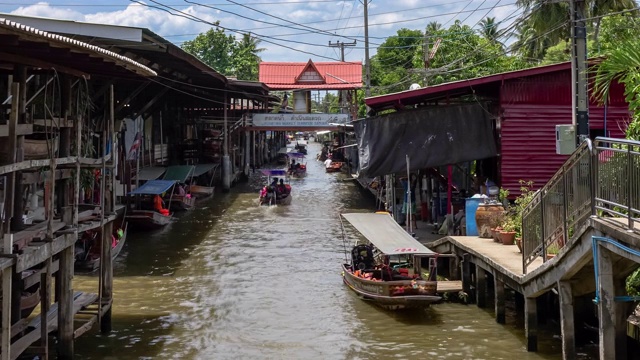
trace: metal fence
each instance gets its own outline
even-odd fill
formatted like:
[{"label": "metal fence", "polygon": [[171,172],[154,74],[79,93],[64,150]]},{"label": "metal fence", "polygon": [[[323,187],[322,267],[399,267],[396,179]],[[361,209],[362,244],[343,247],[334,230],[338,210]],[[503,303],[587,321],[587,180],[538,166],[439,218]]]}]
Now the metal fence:
[{"label": "metal fence", "polygon": [[540,255],[545,262],[549,253],[555,253],[566,244],[573,240],[574,235],[578,235],[578,229],[594,211],[593,166],[594,151],[590,140],[586,140],[576,150],[543,188],[538,191],[529,205],[524,210],[522,220],[523,260],[523,272],[526,273],[527,267]]}]

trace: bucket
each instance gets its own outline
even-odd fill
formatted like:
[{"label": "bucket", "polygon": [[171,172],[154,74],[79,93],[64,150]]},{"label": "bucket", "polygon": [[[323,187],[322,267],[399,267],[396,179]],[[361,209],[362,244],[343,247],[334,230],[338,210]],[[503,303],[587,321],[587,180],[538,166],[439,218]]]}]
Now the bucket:
[{"label": "bucket", "polygon": [[476,211],[480,203],[481,203],[485,200],[482,198],[467,198],[465,205],[466,230],[466,236],[478,236],[478,231],[476,221]]}]

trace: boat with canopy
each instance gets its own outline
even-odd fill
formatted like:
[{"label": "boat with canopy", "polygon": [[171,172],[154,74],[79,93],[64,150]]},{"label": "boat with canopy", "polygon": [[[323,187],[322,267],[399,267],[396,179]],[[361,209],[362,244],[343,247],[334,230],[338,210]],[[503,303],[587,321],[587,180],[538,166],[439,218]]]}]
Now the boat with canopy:
[{"label": "boat with canopy", "polygon": [[[100,255],[101,250],[100,246],[102,239],[102,235],[101,231],[86,231],[80,238],[75,247],[75,254],[74,271],[79,272],[91,272],[95,271],[99,268],[101,260]],[[115,260],[123,248],[126,241],[127,233],[127,225],[125,222],[124,228],[120,225],[115,226],[112,236],[112,260]]]},{"label": "boat with canopy", "polygon": [[[354,227],[366,240],[356,241],[349,254],[345,245],[345,262],[342,266],[343,282],[361,298],[372,302],[384,308],[392,310],[407,308],[424,308],[442,299],[437,293],[437,278],[436,253],[426,247],[411,236],[386,212],[377,213],[356,213],[342,214],[341,217]],[[428,269],[422,269],[422,260],[427,260]],[[341,219],[343,230],[344,238],[344,224]]]},{"label": "boat with canopy", "polygon": [[189,185],[189,191],[197,200],[201,200],[209,198],[213,196],[215,188],[213,184],[215,173],[219,167],[219,164],[208,163],[210,164],[200,164],[196,165],[191,177]]},{"label": "boat with canopy", "polygon": [[305,154],[298,152],[288,152],[287,155],[289,159],[288,173],[290,176],[299,177],[306,175],[307,165],[306,166]]},{"label": "boat with canopy", "polygon": [[[180,165],[176,166],[169,166],[164,175],[163,180],[167,180],[174,181],[176,189],[171,193],[170,210],[174,211],[189,210],[195,206],[195,197],[188,192],[185,185],[187,180],[191,178],[195,170],[195,166],[191,165]],[[168,200],[166,196],[164,200]]]},{"label": "boat with canopy", "polygon": [[[260,190],[259,205],[290,205],[292,200],[291,189],[287,175],[287,170],[283,169],[264,169],[260,172],[267,177],[267,184]],[[283,180],[283,186],[278,181],[278,179],[286,180],[286,184]]]},{"label": "boat with canopy", "polygon": [[287,154],[292,150],[292,149],[285,147],[281,147],[283,148],[280,148],[276,156],[276,162],[283,165],[287,164],[288,160]]},{"label": "boat with canopy", "polygon": [[[134,202],[139,205],[137,209],[127,210],[127,214],[125,218],[132,230],[150,230],[160,228],[170,223],[172,216],[167,209],[164,208],[161,196],[174,186],[176,182],[172,180],[150,180],[145,183],[133,191],[128,195],[137,197]],[[169,201],[169,206],[172,200],[170,196]]]}]

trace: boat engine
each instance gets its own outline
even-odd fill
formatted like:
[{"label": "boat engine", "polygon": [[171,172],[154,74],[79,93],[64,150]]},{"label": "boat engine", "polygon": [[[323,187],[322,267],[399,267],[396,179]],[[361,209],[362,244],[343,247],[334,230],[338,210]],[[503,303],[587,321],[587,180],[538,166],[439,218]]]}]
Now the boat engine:
[{"label": "boat engine", "polygon": [[368,269],[372,269],[374,265],[373,248],[369,245],[356,245],[352,250],[352,262],[354,270],[358,269],[361,270]]}]

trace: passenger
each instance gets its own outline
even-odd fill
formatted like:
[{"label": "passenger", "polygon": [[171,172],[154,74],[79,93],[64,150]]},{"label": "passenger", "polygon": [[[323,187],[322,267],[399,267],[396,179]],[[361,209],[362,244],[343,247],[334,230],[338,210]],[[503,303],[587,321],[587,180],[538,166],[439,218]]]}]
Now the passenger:
[{"label": "passenger", "polygon": [[280,179],[280,182],[278,186],[278,192],[281,194],[287,194],[287,189],[284,183],[284,180],[282,179]]},{"label": "passenger", "polygon": [[154,209],[161,214],[165,216],[167,216],[169,215],[169,211],[163,207],[164,205],[164,203],[160,195],[155,195],[154,200]]},{"label": "passenger", "polygon": [[330,156],[324,161],[325,168],[331,168],[332,164],[332,160]]},{"label": "passenger", "polygon": [[183,184],[178,184],[177,187],[177,195],[180,196],[185,196],[186,194],[185,188],[181,185]]},{"label": "passenger", "polygon": [[297,165],[294,159],[292,159],[290,167],[290,170],[292,170],[296,169],[296,165]]}]

